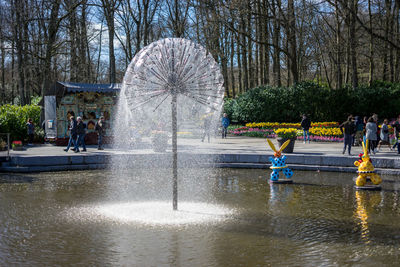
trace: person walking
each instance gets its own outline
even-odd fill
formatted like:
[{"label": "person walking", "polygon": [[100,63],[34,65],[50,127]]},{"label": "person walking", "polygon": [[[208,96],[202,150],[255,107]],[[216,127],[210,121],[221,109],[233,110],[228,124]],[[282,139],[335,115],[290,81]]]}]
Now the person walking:
[{"label": "person walking", "polygon": [[380,149],[382,145],[388,145],[389,149],[392,150],[392,148],[389,141],[389,134],[388,119],[384,119],[383,123],[381,127],[380,136],[380,140],[378,144],[378,148],[377,151],[379,152]]},{"label": "person walking", "polygon": [[355,119],[355,123],[356,131],[354,141],[354,145],[356,146],[360,146],[363,139],[363,131],[365,126],[360,116],[356,116]]},{"label": "person walking", "polygon": [[101,116],[99,120],[96,122],[95,127],[96,132],[97,130],[98,138],[98,150],[104,150],[103,145],[103,138],[105,131],[105,125],[106,127],[105,121],[103,116]]},{"label": "person walking", "polygon": [[209,144],[210,142],[210,134],[211,122],[212,114],[206,114],[203,121],[203,133],[201,142],[204,142],[204,140],[207,134],[208,142]]},{"label": "person walking", "polygon": [[346,151],[346,146],[348,150],[348,155],[351,155],[351,149],[353,141],[353,138],[356,130],[355,125],[353,119],[354,118],[350,115],[344,123],[342,123],[339,127],[341,131],[344,135],[344,145],[342,153],[343,155]]},{"label": "person walking", "polygon": [[392,148],[394,149],[397,145],[397,150],[399,155],[400,153],[400,147],[399,143],[400,133],[400,115],[399,115],[396,121],[393,125],[394,130],[394,134],[396,141]]},{"label": "person walking", "polygon": [[230,124],[230,121],[227,115],[227,113],[223,113],[222,124],[222,138],[226,138],[228,130],[227,129]]},{"label": "person walking", "polygon": [[27,125],[28,141],[28,146],[32,146],[33,145],[34,135],[34,129],[35,131],[33,121],[30,117],[27,121],[26,125]]},{"label": "person walking", "polygon": [[374,155],[375,154],[375,150],[377,139],[377,125],[372,117],[370,117],[366,125],[366,139],[369,140],[368,152],[370,153],[371,149]]},{"label": "person walking", "polygon": [[310,144],[310,137],[309,130],[311,126],[311,120],[306,116],[308,115],[304,114],[302,116],[301,127],[303,128],[304,144],[306,143],[308,137],[308,141]]},{"label": "person walking", "polygon": [[379,125],[378,114],[374,113],[373,113],[372,117],[377,127],[377,139],[375,143],[375,147],[372,148],[376,151],[377,151],[378,144],[380,141],[380,128],[377,126]]},{"label": "person walking", "polygon": [[69,129],[70,133],[70,137],[66,149],[63,150],[66,152],[68,152],[69,148],[73,145],[73,150],[75,150],[77,146],[77,122],[74,117],[75,116],[71,116],[70,118]]},{"label": "person walking", "polygon": [[368,117],[366,116],[364,116],[363,121],[363,142],[366,143],[366,125],[368,122]]},{"label": "person walking", "polygon": [[86,124],[83,122],[81,117],[77,117],[77,140],[75,150],[74,152],[76,153],[80,152],[79,150],[79,146],[82,146],[82,151],[85,152],[87,151],[86,148],[84,139],[86,134]]}]

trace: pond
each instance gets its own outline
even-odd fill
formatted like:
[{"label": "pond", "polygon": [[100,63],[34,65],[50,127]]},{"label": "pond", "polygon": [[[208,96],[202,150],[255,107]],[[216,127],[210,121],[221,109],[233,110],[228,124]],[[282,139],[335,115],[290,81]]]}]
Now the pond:
[{"label": "pond", "polygon": [[[180,190],[179,195],[181,211],[178,221],[169,221],[168,214],[156,219],[145,213],[145,205],[138,208],[132,205],[147,203],[155,207],[155,213],[160,214],[170,207],[164,207],[171,191],[169,170],[155,169],[150,176],[146,170],[131,171],[122,176],[116,176],[110,171],[99,170],[32,174],[0,174],[0,266],[24,265],[29,266],[63,266],[80,264],[86,266],[228,266],[236,265],[249,266],[398,266],[400,258],[400,184],[395,177],[383,176],[382,191],[358,191],[353,188],[353,174],[296,171],[293,177],[294,183],[287,185],[271,185],[265,180],[269,175],[269,170],[246,169],[180,170]],[[188,212],[182,213],[187,205],[201,203]]]}]

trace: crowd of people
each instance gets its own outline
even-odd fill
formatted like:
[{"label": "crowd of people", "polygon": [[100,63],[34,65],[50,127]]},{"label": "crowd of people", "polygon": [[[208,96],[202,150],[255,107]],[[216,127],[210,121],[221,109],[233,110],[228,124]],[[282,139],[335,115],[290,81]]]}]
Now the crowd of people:
[{"label": "crowd of people", "polygon": [[364,142],[365,144],[368,139],[368,153],[372,153],[374,154],[380,151],[382,145],[387,146],[391,152],[397,146],[397,153],[400,154],[400,145],[399,147],[398,142],[400,135],[400,114],[397,119],[391,126],[394,130],[394,135],[395,141],[393,146],[391,146],[389,132],[389,121],[385,118],[379,127],[378,114],[374,114],[370,117],[365,117],[362,119],[358,116],[353,117],[352,115],[348,116],[347,120],[340,125],[339,127],[342,132],[344,136],[344,145],[342,153],[345,154],[347,149],[349,155],[351,155],[351,147],[355,145],[357,146]]},{"label": "crowd of people", "polygon": [[[383,120],[381,125],[379,125],[378,114],[374,114],[370,117],[366,117],[362,118],[358,116],[349,115],[346,121],[339,125],[339,127],[344,137],[344,144],[342,154],[348,153],[348,155],[351,155],[351,150],[352,146],[360,146],[363,141],[365,144],[368,139],[368,152],[374,154],[380,151],[382,146],[387,146],[391,152],[397,147],[397,153],[400,154],[400,145],[398,144],[400,136],[400,114],[397,119],[397,120],[390,124],[388,118]],[[309,130],[311,126],[311,121],[305,113],[302,116],[301,126],[303,130],[304,139],[304,143],[310,143],[310,139]],[[394,144],[392,145],[390,141],[390,127],[394,128]]]},{"label": "crowd of people", "polygon": [[[70,148],[76,153],[80,153],[80,147],[82,147],[82,152],[86,152],[85,138],[86,134],[86,130],[87,126],[79,115],[75,121],[74,115],[70,117],[69,129],[70,135],[67,147],[63,150],[68,152]],[[98,150],[103,150],[103,138],[105,126],[105,120],[102,115],[99,120],[96,122],[95,129],[98,135]]]},{"label": "crowd of people", "polygon": [[[347,153],[351,155],[351,147],[361,145],[361,141],[365,143],[368,139],[368,152],[374,154],[380,151],[383,146],[387,146],[391,152],[397,147],[397,153],[400,154],[400,147],[399,143],[400,133],[400,114],[396,121],[390,124],[388,119],[384,119],[380,126],[377,113],[370,117],[363,117],[349,115],[346,121],[339,125],[339,127],[344,136],[344,146],[341,154]],[[68,144],[64,151],[68,152],[70,149],[77,153],[86,151],[85,139],[86,131],[86,126],[81,117],[74,118],[74,116],[70,116],[69,129],[70,135]],[[96,123],[95,130],[98,135],[98,150],[103,150],[103,139],[105,132],[106,125],[104,117],[102,115]],[[310,137],[309,130],[311,126],[311,121],[306,114],[302,114],[301,126],[303,130],[304,139],[304,143],[310,143]],[[34,136],[35,127],[30,117],[27,122],[28,146],[32,145]],[[225,112],[221,120],[222,138],[226,138],[230,121]],[[210,128],[211,124],[207,116],[204,120],[204,131],[202,137],[202,142],[207,136],[210,143]],[[390,127],[394,128],[394,145],[390,141]]]}]

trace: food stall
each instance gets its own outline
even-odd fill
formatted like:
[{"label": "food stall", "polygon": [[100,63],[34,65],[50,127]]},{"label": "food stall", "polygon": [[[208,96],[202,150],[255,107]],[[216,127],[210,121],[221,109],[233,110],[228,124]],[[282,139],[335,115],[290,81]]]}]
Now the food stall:
[{"label": "food stall", "polygon": [[95,125],[101,116],[105,117],[107,127],[104,140],[108,143],[112,135],[114,110],[117,100],[117,96],[120,89],[120,84],[89,84],[65,82],[56,82],[52,87],[50,91],[46,93],[44,100],[45,120],[44,126],[47,140],[54,140],[57,145],[66,145],[69,137],[69,129],[68,131],[69,118],[72,116],[76,117],[80,116],[87,125],[87,134],[85,140],[87,144],[97,144],[97,134],[95,131]]}]

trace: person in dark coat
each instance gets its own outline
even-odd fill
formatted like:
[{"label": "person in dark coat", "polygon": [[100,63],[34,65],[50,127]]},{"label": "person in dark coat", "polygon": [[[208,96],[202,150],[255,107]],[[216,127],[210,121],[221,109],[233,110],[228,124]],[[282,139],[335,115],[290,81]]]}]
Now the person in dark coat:
[{"label": "person in dark coat", "polygon": [[396,141],[392,148],[395,149],[397,147],[398,154],[400,154],[400,145],[399,143],[400,139],[399,141],[400,135],[400,115],[399,115],[395,123],[393,124],[394,132],[395,137]]},{"label": "person in dark coat", "polygon": [[355,138],[353,140],[353,145],[358,146],[360,146],[362,141],[363,141],[363,133],[365,125],[364,124],[360,116],[356,116],[355,119],[355,125],[356,129]]},{"label": "person in dark coat", "polygon": [[103,137],[105,133],[105,130],[106,124],[103,116],[101,116],[99,120],[96,122],[95,127],[96,132],[97,130],[98,136],[98,150],[104,150],[103,145]]},{"label": "person in dark coat", "polygon": [[34,135],[34,127],[33,120],[30,118],[29,118],[26,125],[27,125],[27,131],[29,139],[28,140],[28,146],[32,146],[33,145]]},{"label": "person in dark coat", "polygon": [[73,145],[73,150],[76,148],[77,144],[76,145],[77,137],[77,122],[73,116],[70,117],[70,122],[69,127],[70,135],[67,147],[63,150],[67,152],[68,152],[69,148]]},{"label": "person in dark coat", "polygon": [[82,151],[85,152],[87,151],[86,148],[84,139],[86,134],[86,124],[83,122],[81,117],[77,117],[77,140],[75,149],[75,153],[81,152],[79,151],[79,147],[81,144],[82,148]]},{"label": "person in dark coat", "polygon": [[355,136],[356,128],[352,116],[349,116],[347,120],[339,126],[339,127],[341,131],[344,135],[344,147],[342,153],[343,154],[344,154],[346,150],[346,145],[348,148],[348,154],[351,155],[351,150],[354,134]]},{"label": "person in dark coat", "polygon": [[310,144],[310,137],[309,130],[311,126],[311,121],[307,116],[306,114],[303,114],[301,124],[301,126],[303,129],[304,143],[306,143],[308,137],[308,141]]}]

